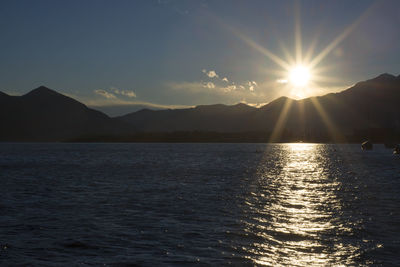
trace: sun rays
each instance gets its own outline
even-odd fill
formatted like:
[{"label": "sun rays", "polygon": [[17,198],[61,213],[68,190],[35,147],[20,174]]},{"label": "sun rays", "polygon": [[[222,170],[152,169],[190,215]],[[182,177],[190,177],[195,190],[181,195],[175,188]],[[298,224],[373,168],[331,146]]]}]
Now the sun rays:
[{"label": "sun rays", "polygon": [[[295,0],[294,9],[294,54],[291,54],[284,43],[278,39],[281,49],[285,57],[283,58],[274,53],[266,47],[256,42],[237,30],[225,24],[224,26],[230,30],[235,35],[253,49],[259,52],[280,67],[277,69],[268,71],[277,74],[276,82],[282,84],[284,91],[289,92],[288,97],[299,99],[309,97],[315,95],[315,88],[319,87],[318,83],[339,82],[334,77],[324,74],[332,68],[332,65],[322,66],[320,64],[335,48],[353,32],[356,28],[371,12],[376,5],[376,2],[370,6],[352,23],[347,27],[324,48],[320,52],[316,51],[318,40],[318,35],[312,40],[303,57],[303,49],[300,14],[301,8],[299,2]],[[272,133],[269,142],[278,142],[284,128],[293,103],[293,99],[287,98],[283,106]],[[318,98],[311,98],[312,105],[319,115],[327,130],[335,141],[339,141],[343,138],[339,133],[332,120],[325,111],[323,106],[318,102]],[[298,105],[300,114],[304,114],[303,105]]]},{"label": "sun rays", "polygon": [[264,45],[256,42],[241,31],[237,29],[217,18],[215,18],[224,28],[228,30],[254,50],[259,52],[278,66],[274,69],[268,69],[267,72],[277,76],[276,82],[282,84],[282,92],[286,92],[286,96],[296,99],[306,98],[315,95],[319,88],[321,88],[320,84],[339,83],[344,81],[337,78],[332,77],[328,74],[336,67],[332,64],[321,65],[328,55],[336,50],[341,42],[346,39],[371,12],[377,5],[377,1],[372,4],[358,17],[341,32],[329,43],[323,48],[317,51],[317,46],[320,36],[324,31],[323,27],[319,27],[313,38],[309,40],[309,47],[303,46],[303,38],[301,28],[301,7],[299,1],[294,1],[293,15],[294,27],[294,49],[288,49],[288,45],[283,42],[278,35],[277,40],[283,56],[280,56],[275,52]]}]

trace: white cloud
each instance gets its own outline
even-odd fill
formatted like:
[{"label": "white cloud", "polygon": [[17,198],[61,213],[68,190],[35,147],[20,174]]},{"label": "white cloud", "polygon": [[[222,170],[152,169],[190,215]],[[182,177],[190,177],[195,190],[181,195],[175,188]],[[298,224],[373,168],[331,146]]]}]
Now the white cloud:
[{"label": "white cloud", "polygon": [[276,98],[282,95],[281,89],[282,85],[276,84],[275,82],[271,83],[276,87],[264,84],[258,84],[257,87],[251,82],[253,91],[249,90],[248,81],[244,83],[235,85],[231,83],[227,85],[225,84],[213,83],[208,84],[208,82],[171,82],[166,85],[171,89],[169,90],[180,91],[187,94],[192,94],[197,96],[201,96],[201,99],[208,99],[215,102],[228,103],[232,104],[242,100],[252,103],[267,102]]},{"label": "white cloud", "polygon": [[148,106],[149,108],[164,109],[170,109],[187,108],[194,107],[190,105],[166,105],[148,102],[142,101],[132,101],[115,98],[116,99],[98,99],[82,100],[85,104],[92,107],[96,107],[119,106]]},{"label": "white cloud", "polygon": [[136,93],[135,95],[134,91],[130,90],[119,90],[118,88],[112,87],[109,89],[116,94],[122,95],[132,98],[136,97]]},{"label": "white cloud", "polygon": [[258,86],[256,82],[254,81],[249,81],[247,82],[248,86]]},{"label": "white cloud", "polygon": [[119,89],[114,87],[110,87],[110,90],[117,94],[121,94],[120,93]]},{"label": "white cloud", "polygon": [[117,97],[113,94],[101,89],[97,89],[99,90],[94,90],[95,93],[104,97],[108,99],[116,99]]},{"label": "white cloud", "polygon": [[230,92],[237,89],[238,88],[234,85],[229,85],[231,86],[222,87],[221,89],[225,92]]},{"label": "white cloud", "polygon": [[133,91],[123,90],[122,90],[121,94],[132,98],[136,97],[136,95]]},{"label": "white cloud", "polygon": [[216,72],[213,70],[212,70],[208,72],[207,75],[209,78],[214,78],[214,77],[218,78],[219,77],[217,73],[216,75]]},{"label": "white cloud", "polygon": [[256,87],[258,86],[256,82],[254,81],[249,81],[247,82],[249,90],[252,92],[254,92]]},{"label": "white cloud", "polygon": [[[294,98],[299,98],[299,96],[294,95],[294,91],[287,80],[280,78],[278,81],[276,78],[264,81],[257,82],[253,80],[246,80],[234,83],[233,81],[225,82],[223,76],[221,78],[210,81],[184,82],[172,82],[165,84],[169,89],[175,91],[174,93],[182,92],[184,97],[192,97],[196,96],[196,100],[192,101],[194,103],[206,101],[210,102],[233,103],[244,100],[250,103],[260,103],[264,104],[281,96],[286,96]],[[315,95],[322,95],[334,91],[338,91],[340,88],[331,88],[310,88],[300,97],[307,97]],[[208,70],[203,70],[203,73],[208,73]],[[258,104],[254,104],[256,107]]]},{"label": "white cloud", "polygon": [[237,85],[233,84],[227,85],[221,85],[216,83],[210,82],[205,82],[201,83],[197,82],[174,82],[166,84],[173,90],[185,91],[187,92],[199,94],[204,94],[205,92],[221,96],[229,96],[229,98],[236,98],[240,96],[242,98],[249,95],[247,88],[242,85]]},{"label": "white cloud", "polygon": [[212,82],[208,82],[205,84],[205,88],[206,87],[210,89],[214,89],[215,88],[215,84]]},{"label": "white cloud", "polygon": [[219,76],[214,70],[206,71],[208,70],[204,69],[201,71],[206,74],[209,78],[218,78]]},{"label": "white cloud", "polygon": [[[251,81],[249,80],[237,86],[236,87],[235,82],[231,81],[226,77],[220,78],[218,74],[213,70],[210,70],[202,69],[202,72],[210,78],[219,78],[215,81],[216,83],[209,82],[205,83],[204,87],[211,89],[215,89],[213,88],[219,89],[224,92],[230,92],[238,89],[243,90],[248,90],[246,89],[247,87],[249,91],[254,92],[256,87],[258,87],[258,85],[256,81]],[[225,86],[221,84],[222,82],[232,85],[229,85]]]}]

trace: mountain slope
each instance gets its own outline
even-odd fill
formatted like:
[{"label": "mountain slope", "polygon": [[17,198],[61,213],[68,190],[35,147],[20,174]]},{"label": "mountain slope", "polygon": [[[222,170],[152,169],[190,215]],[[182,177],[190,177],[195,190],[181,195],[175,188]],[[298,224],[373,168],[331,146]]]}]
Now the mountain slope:
[{"label": "mountain slope", "polygon": [[[300,140],[316,142],[338,142],[356,140],[367,138],[393,139],[400,136],[400,76],[383,74],[375,78],[357,83],[353,87],[338,93],[333,93],[322,96],[296,100],[285,97],[281,97],[260,108],[256,108],[243,104],[229,106],[220,104],[214,105],[204,105],[186,109],[153,110],[145,109],[112,119],[100,112],[89,108],[75,100],[42,86],[22,96],[10,96],[0,91],[0,141],[60,141],[74,139],[85,136],[84,140],[103,140],[98,136],[108,136],[109,140],[135,140],[134,135],[140,135],[139,140],[152,141],[152,137],[140,133],[152,132],[162,141],[163,136],[158,133],[168,133],[170,140],[178,141],[189,136],[182,133],[174,137],[171,133],[176,132],[206,132],[222,133],[215,136],[224,137],[223,133],[230,133],[238,140],[243,137],[254,136],[257,140],[270,141],[293,141]],[[207,140],[212,141],[214,137],[209,136]]]},{"label": "mountain slope", "polygon": [[41,86],[22,96],[9,96],[5,94],[0,94],[0,119],[2,126],[2,130],[0,133],[0,140],[7,141],[60,141],[83,135],[112,133],[121,123],[116,122],[101,112],[90,109],[83,104],[71,98],[58,93],[48,88]]},{"label": "mountain slope", "polygon": [[257,109],[244,104],[239,104],[232,106],[218,104],[216,105],[204,105],[193,108],[185,109],[178,109],[160,110],[156,111],[146,109],[119,117],[116,119],[135,125],[136,128],[142,131],[158,132],[167,131],[208,131],[231,132],[237,132],[248,127],[248,118],[252,116],[253,113],[257,112]]},{"label": "mountain slope", "polygon": [[295,100],[285,97],[281,97],[258,109],[242,104],[232,106],[218,105],[200,106],[189,109],[151,111],[153,110],[143,110],[122,116],[116,119],[135,125],[139,131],[165,132],[178,131],[205,131],[228,132],[249,132],[253,131],[274,132],[278,137],[284,131],[289,131],[299,139],[307,139],[307,136],[326,138],[323,140],[342,140],[346,136],[362,131],[367,133],[367,129],[385,129],[400,130],[400,76],[396,77],[389,74],[383,74],[375,78],[361,82],[348,89],[338,93],[333,93],[318,97],[312,97],[300,100]]}]

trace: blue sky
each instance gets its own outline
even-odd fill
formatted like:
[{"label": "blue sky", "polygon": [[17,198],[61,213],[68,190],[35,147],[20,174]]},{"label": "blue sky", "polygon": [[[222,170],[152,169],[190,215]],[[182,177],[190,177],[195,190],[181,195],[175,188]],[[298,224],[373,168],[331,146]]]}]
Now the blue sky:
[{"label": "blue sky", "polygon": [[[242,102],[253,104],[262,104],[282,95],[300,97],[342,90],[358,81],[368,79],[385,72],[398,75],[400,67],[400,30],[400,1],[393,0],[371,1],[254,1],[210,1],[206,0],[186,1],[165,0],[127,1],[81,1],[40,1],[2,0],[0,4],[0,90],[12,94],[23,94],[36,87],[43,85],[76,98],[90,105],[115,105],[150,104],[173,107],[220,103],[231,104]],[[263,53],[263,49],[286,62],[289,57],[296,58],[296,24],[300,34],[303,58],[311,44],[315,45],[310,61],[319,54],[347,29],[347,35],[331,48],[314,69],[321,76],[300,93],[287,84],[278,82],[286,79],[287,71],[269,56]]]}]

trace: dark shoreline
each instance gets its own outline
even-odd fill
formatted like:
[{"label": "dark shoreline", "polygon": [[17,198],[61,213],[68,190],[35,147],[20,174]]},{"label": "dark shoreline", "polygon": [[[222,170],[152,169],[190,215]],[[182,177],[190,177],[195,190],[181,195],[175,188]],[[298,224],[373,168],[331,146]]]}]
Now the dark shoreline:
[{"label": "dark shoreline", "polygon": [[349,135],[336,136],[322,131],[318,134],[298,134],[285,130],[278,134],[279,135],[269,132],[230,132],[192,131],[160,132],[139,132],[128,134],[88,134],[66,139],[48,139],[36,137],[8,139],[4,140],[0,140],[0,142],[30,142],[37,143],[41,142],[46,143],[54,142],[65,143],[311,143],[334,144],[360,144],[368,139],[371,143],[396,144],[400,143],[400,133],[389,131],[381,132],[378,134],[368,134],[368,130]]},{"label": "dark shoreline", "polygon": [[306,137],[298,135],[284,133],[277,137],[270,133],[258,132],[225,133],[215,132],[195,132],[145,132],[121,135],[105,134],[92,134],[79,136],[66,139],[44,138],[37,137],[19,138],[12,138],[0,139],[0,143],[310,143],[333,144],[360,144],[368,140],[373,143],[380,144],[400,144],[400,133],[392,133],[381,135],[370,135],[366,134],[360,135],[352,135],[332,136],[324,134],[317,136],[310,136]]}]

